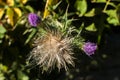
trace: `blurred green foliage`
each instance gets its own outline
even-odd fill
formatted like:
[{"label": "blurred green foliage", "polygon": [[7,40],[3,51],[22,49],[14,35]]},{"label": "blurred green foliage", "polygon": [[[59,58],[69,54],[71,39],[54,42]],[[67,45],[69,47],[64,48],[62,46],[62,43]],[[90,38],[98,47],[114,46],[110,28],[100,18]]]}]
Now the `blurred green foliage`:
[{"label": "blurred green foliage", "polygon": [[[31,50],[31,40],[37,32],[36,28],[31,27],[27,21],[27,17],[28,13],[35,12],[39,13],[37,14],[43,16],[46,20],[48,15],[52,16],[51,17],[50,21],[47,22],[55,26],[60,27],[60,29],[63,29],[64,34],[67,34],[68,31],[65,31],[69,29],[70,33],[76,38],[73,43],[77,45],[79,48],[82,44],[81,45],[80,41],[86,41],[90,40],[96,42],[100,45],[101,45],[101,41],[106,41],[101,39],[104,35],[105,37],[104,32],[105,30],[109,30],[111,27],[115,27],[120,26],[120,1],[108,0],[73,0],[60,0],[60,2],[57,1],[59,0],[55,0],[57,4],[56,3],[55,5],[53,0],[49,5],[49,9],[47,10],[50,14],[46,14],[45,9],[44,11],[45,5],[48,0],[40,0],[42,1],[36,0],[27,0],[0,0],[0,80],[39,80],[38,78],[40,77],[40,80],[43,80],[45,79],[40,76],[45,74],[40,73],[37,75],[38,72],[33,70],[33,72],[28,68],[26,58],[27,60],[27,56]],[[95,61],[91,61],[91,64],[96,66],[98,63]],[[38,7],[40,6],[38,5],[44,5],[42,6]],[[64,24],[64,28],[60,26],[63,26]],[[45,80],[49,80],[51,79],[47,79]],[[73,30],[75,31],[70,31]],[[82,36],[83,38],[80,37]]]}]

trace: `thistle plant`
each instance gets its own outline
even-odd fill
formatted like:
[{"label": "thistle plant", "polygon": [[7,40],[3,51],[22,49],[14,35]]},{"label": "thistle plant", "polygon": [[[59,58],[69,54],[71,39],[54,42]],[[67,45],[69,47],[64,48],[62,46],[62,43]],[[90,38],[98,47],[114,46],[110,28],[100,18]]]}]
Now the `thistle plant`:
[{"label": "thistle plant", "polygon": [[[59,70],[63,68],[67,71],[69,70],[68,65],[70,65],[74,66],[74,54],[73,45],[81,46],[82,43],[82,47],[78,47],[81,49],[88,55],[90,56],[90,55],[94,54],[95,50],[97,49],[97,45],[93,43],[88,42],[85,43],[80,35],[81,32],[83,27],[80,28],[80,30],[75,29],[75,28],[71,23],[76,19],[68,19],[67,9],[66,12],[63,16],[56,17],[56,18],[50,15],[42,21],[36,14],[31,13],[28,15],[28,19],[31,26],[37,26],[40,22],[40,20],[42,24],[41,26],[37,27],[38,31],[34,39],[34,45],[32,51],[30,52],[29,61],[31,61],[31,63],[35,63],[34,62],[43,70],[50,71],[55,68],[57,67],[58,69]],[[74,36],[72,36],[72,32],[74,32],[77,34]]]},{"label": "thistle plant", "polygon": [[[33,42],[34,42],[32,52],[31,50],[30,55],[28,59],[32,65],[33,61],[34,62],[41,68],[42,68],[43,72],[44,70],[49,71],[50,71],[56,67],[57,67],[59,71],[61,69],[63,68],[67,71],[69,70],[68,65],[70,65],[74,66],[74,62],[73,59],[74,59],[73,55],[74,53],[72,48],[72,44],[73,38],[71,38],[68,34],[70,33],[65,33],[65,30],[66,32],[68,28],[67,24],[66,26],[64,26],[64,23],[60,22],[56,19],[53,19],[53,17],[50,17],[48,18],[43,21],[42,22],[44,26],[40,28],[37,27],[37,29],[39,29],[35,37]],[[30,13],[28,16],[29,24],[30,22],[31,26],[37,26],[37,25],[39,21],[39,17],[37,15],[33,14]],[[65,28],[63,27],[67,27]]]}]

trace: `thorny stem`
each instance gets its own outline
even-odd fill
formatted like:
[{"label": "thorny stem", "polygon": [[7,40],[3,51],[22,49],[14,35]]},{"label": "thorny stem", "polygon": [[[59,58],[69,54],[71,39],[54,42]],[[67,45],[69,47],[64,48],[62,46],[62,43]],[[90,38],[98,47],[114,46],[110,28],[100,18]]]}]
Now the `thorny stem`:
[{"label": "thorny stem", "polygon": [[103,12],[105,12],[107,8],[109,3],[110,3],[111,0],[108,0],[106,3],[105,8],[104,6]]}]

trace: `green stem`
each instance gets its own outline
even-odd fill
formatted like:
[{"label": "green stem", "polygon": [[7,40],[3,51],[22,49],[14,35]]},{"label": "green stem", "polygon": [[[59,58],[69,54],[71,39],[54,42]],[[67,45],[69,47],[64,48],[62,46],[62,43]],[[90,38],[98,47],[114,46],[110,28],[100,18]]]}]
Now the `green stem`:
[{"label": "green stem", "polygon": [[110,0],[108,0],[106,3],[105,8],[104,6],[103,12],[105,12],[107,8],[109,3],[110,3]]}]

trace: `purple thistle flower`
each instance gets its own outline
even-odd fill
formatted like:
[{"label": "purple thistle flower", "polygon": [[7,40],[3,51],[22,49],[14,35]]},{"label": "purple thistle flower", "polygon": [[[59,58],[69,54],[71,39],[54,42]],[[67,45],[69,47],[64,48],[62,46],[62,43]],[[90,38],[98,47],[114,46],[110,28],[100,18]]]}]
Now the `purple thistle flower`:
[{"label": "purple thistle flower", "polygon": [[86,42],[83,46],[82,48],[85,53],[89,56],[93,54],[94,54],[95,50],[97,49],[97,45],[94,43],[90,42]]},{"label": "purple thistle flower", "polygon": [[28,20],[31,26],[36,26],[40,23],[41,19],[40,18],[37,14],[33,13],[30,13],[28,16]]}]

